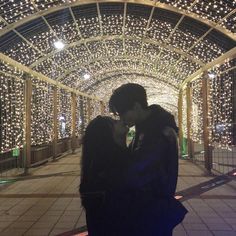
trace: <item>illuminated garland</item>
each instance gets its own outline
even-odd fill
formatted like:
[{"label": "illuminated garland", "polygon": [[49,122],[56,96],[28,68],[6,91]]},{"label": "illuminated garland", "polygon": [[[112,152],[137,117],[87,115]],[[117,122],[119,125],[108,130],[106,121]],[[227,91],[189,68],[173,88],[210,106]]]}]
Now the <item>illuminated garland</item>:
[{"label": "illuminated garland", "polygon": [[202,85],[201,78],[199,78],[199,79],[193,82],[192,85],[192,105],[191,122],[191,127],[190,132],[191,138],[193,141],[201,144],[203,141],[203,104]]},{"label": "illuminated garland", "polygon": [[209,97],[210,101],[211,111],[209,115],[211,121],[212,135],[212,143],[216,144],[219,147],[229,149],[232,144],[232,140],[233,106],[233,90],[232,90],[234,75],[230,71],[223,72],[228,68],[232,67],[230,60],[220,67],[215,67],[210,73],[214,73],[215,77],[209,79],[210,85],[210,93]]},{"label": "illuminated garland", "polygon": [[36,145],[48,143],[52,141],[53,137],[53,94],[52,87],[48,84],[45,82],[40,81],[36,79],[33,79],[32,97],[31,104],[32,104],[31,113],[31,133],[32,145]]},{"label": "illuminated garland", "polygon": [[24,116],[24,80],[8,75],[0,74],[0,133],[0,153],[6,152],[15,148],[22,147],[24,142],[24,128],[23,124]]},{"label": "illuminated garland", "polygon": [[183,93],[182,97],[183,101],[182,106],[182,125],[183,137],[187,139],[187,102],[186,98],[187,98],[186,94],[186,90],[184,90]]},{"label": "illuminated garland", "polygon": [[[2,52],[23,64],[27,65],[53,79],[58,80],[66,85],[77,88],[82,91],[93,85],[96,92],[96,80],[107,78],[111,69],[116,70],[113,74],[119,75],[119,70],[126,71],[130,69],[131,73],[126,78],[132,80],[132,73],[138,71],[148,83],[150,77],[162,78],[166,82],[176,87],[189,75],[200,68],[199,61],[206,64],[227,51],[221,45],[217,45],[214,40],[207,36],[198,41],[206,32],[198,33],[191,29],[185,21],[186,16],[177,28],[178,17],[169,20],[164,10],[156,8],[148,27],[151,8],[144,5],[128,3],[126,14],[124,14],[124,3],[106,4],[98,3],[99,13],[95,4],[76,6],[64,9],[65,18],[60,22],[59,12],[54,12],[55,17],[46,16],[37,20],[37,24],[18,30],[26,40],[19,37],[12,37],[12,43]],[[217,23],[232,11],[235,7],[235,1],[208,1],[164,0],[157,1],[198,15],[202,18],[210,20]],[[14,0],[8,1],[4,0],[0,8],[2,12],[2,17],[10,24],[37,12],[65,3],[71,3],[75,1],[39,0],[31,2],[24,0],[18,1]],[[220,24],[230,30],[235,31],[235,21],[233,13],[223,20]],[[54,48],[53,43],[59,39],[64,42],[66,48],[60,51]],[[154,99],[154,103],[164,104],[168,109],[172,110],[166,102]],[[86,71],[92,75],[90,79],[84,80],[83,75]],[[2,27],[8,26],[3,21]],[[191,60],[185,55],[191,55]],[[92,36],[97,38],[90,41]],[[106,5],[109,4],[109,12]],[[102,38],[110,36],[106,40]],[[149,85],[151,88],[152,80]]]},{"label": "illuminated garland", "polygon": [[71,135],[72,130],[71,129],[72,120],[71,107],[71,94],[66,91],[62,89],[59,89],[58,92],[58,97],[57,95],[58,101],[58,138],[61,139],[70,137]]}]

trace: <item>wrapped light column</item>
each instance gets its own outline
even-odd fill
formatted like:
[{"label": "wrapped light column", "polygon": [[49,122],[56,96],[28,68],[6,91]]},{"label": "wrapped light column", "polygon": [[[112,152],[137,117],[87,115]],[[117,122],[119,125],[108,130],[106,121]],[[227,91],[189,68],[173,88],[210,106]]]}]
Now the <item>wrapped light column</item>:
[{"label": "wrapped light column", "polygon": [[88,120],[87,118],[89,124],[90,120],[91,122],[91,114],[92,116],[91,111],[91,101],[92,103],[91,99],[87,98],[87,116]]},{"label": "wrapped light column", "polygon": [[77,102],[76,94],[72,93],[71,94],[71,106],[72,122],[72,132],[71,143],[72,153],[76,152],[75,151],[76,145],[76,106],[77,108],[76,100]]},{"label": "wrapped light column", "polygon": [[183,105],[183,96],[182,91],[181,89],[179,93],[178,106],[178,120],[179,134],[178,132],[179,138],[179,144],[180,152],[180,156],[182,156],[183,152],[183,129],[182,125],[183,119],[183,113],[182,109]]},{"label": "wrapped light column", "polygon": [[31,162],[31,107],[32,89],[32,83],[31,79],[27,78],[26,77],[25,84],[25,120],[24,118],[25,124],[25,136],[24,155],[24,174],[28,174],[28,169],[30,168]]},{"label": "wrapped light column", "polygon": [[194,153],[193,142],[191,135],[191,123],[192,107],[192,89],[190,84],[188,84],[187,88],[187,92],[186,97],[187,99],[186,103],[187,101],[187,137],[188,143],[187,141],[188,147],[188,154],[190,158],[192,158],[194,157]]},{"label": "wrapped light column", "polygon": [[203,126],[202,107],[202,83],[201,78],[199,78],[193,82],[192,83],[192,107],[191,126],[191,136],[193,141],[199,144],[203,143],[202,142],[203,136]]},{"label": "wrapped light column", "polygon": [[57,149],[58,133],[58,109],[57,111],[58,104],[57,106],[58,100],[57,91],[57,87],[54,87],[53,92],[53,159],[55,159],[57,155]]},{"label": "wrapped light column", "polygon": [[210,125],[209,114],[209,91],[209,82],[208,73],[206,72],[204,72],[202,79],[202,86],[203,104],[203,130],[204,148],[204,154],[205,168],[210,172],[212,168],[212,148],[210,145],[209,129]]},{"label": "wrapped light column", "polygon": [[100,109],[101,115],[105,115],[105,105],[101,100],[100,102]]}]

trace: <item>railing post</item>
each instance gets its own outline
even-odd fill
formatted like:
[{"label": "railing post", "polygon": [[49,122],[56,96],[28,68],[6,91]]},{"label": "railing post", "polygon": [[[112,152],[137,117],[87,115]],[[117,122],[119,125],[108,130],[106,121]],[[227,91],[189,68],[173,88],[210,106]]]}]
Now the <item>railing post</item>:
[{"label": "railing post", "polygon": [[57,87],[54,87],[53,92],[53,159],[55,160],[57,156],[57,150],[58,134],[58,117],[57,102],[58,104],[57,98],[58,94],[57,91]]},{"label": "railing post", "polygon": [[205,167],[209,173],[210,171],[211,173],[212,165],[212,148],[210,144],[209,133],[209,127],[210,123],[208,114],[209,112],[209,103],[208,99],[209,91],[209,80],[208,73],[206,72],[204,72],[202,79],[202,86],[203,104],[203,129],[204,147],[204,155]]},{"label": "railing post", "polygon": [[182,109],[183,105],[183,92],[181,89],[179,93],[178,104],[178,123],[179,131],[178,135],[179,137],[179,141],[180,157],[181,157],[183,153],[183,124],[182,126],[183,120],[183,113]]},{"label": "railing post", "polygon": [[25,125],[24,123],[25,127],[25,136],[24,155],[24,174],[26,175],[28,174],[31,163],[31,109],[32,91],[32,82],[30,78],[26,78],[25,81],[25,88],[24,92],[25,92],[24,96],[25,110],[25,119],[24,117]]},{"label": "railing post", "polygon": [[83,96],[80,96],[79,99],[79,114],[81,125],[80,124],[81,128],[81,137],[80,137],[81,139],[84,133],[85,125],[84,113],[85,115],[84,108],[84,101]]},{"label": "railing post", "polygon": [[105,106],[103,102],[101,100],[100,102],[100,107],[101,115],[104,115],[105,113]]},{"label": "railing post", "polygon": [[192,89],[189,83],[187,86],[187,91],[186,95],[187,101],[187,138],[188,150],[188,154],[191,159],[194,157],[194,150],[193,141],[191,135],[191,129],[192,121],[191,123],[192,109]]},{"label": "railing post", "polygon": [[87,112],[88,120],[88,124],[91,120],[91,99],[89,98],[87,98]]},{"label": "railing post", "polygon": [[77,97],[75,93],[71,93],[71,107],[72,111],[71,109],[72,119],[72,134],[71,145],[72,153],[75,153],[76,145],[76,133],[75,135],[76,129],[76,111],[77,103],[76,101]]}]

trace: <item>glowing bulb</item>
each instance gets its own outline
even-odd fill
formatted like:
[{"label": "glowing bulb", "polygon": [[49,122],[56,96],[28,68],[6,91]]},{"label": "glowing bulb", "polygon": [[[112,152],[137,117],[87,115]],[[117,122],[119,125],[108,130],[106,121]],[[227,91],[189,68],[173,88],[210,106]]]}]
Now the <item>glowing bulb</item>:
[{"label": "glowing bulb", "polygon": [[60,121],[64,121],[66,119],[62,116],[60,116],[59,119]]},{"label": "glowing bulb", "polygon": [[62,50],[65,46],[65,44],[61,41],[60,40],[55,42],[54,43],[54,47],[59,50]]},{"label": "glowing bulb", "polygon": [[83,77],[85,78],[83,79],[89,79],[90,78],[90,74],[86,73],[86,75],[85,73]]},{"label": "glowing bulb", "polygon": [[212,79],[216,77],[216,74],[213,72],[209,72],[211,73],[208,73],[209,78],[211,78]]}]

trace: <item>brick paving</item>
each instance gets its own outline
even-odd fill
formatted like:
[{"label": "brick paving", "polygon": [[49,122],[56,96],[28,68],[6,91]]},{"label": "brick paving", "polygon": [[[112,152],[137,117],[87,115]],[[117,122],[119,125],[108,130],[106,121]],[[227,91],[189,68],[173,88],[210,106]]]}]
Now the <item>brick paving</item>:
[{"label": "brick paving", "polygon": [[[82,208],[78,192],[78,188],[80,175],[80,150],[77,150],[76,154],[66,156],[54,162],[50,162],[39,167],[31,169],[29,177],[17,177],[17,181],[10,184],[0,186],[0,236],[15,236],[19,235],[32,236],[52,236],[84,227],[86,225],[84,212]],[[174,231],[174,236],[236,236],[236,185],[234,180],[221,181],[214,176],[208,176],[200,169],[189,161],[184,160],[180,160],[179,167],[179,176],[177,190],[177,195],[183,195],[182,199],[183,203],[189,211],[183,223],[177,226]]]}]

